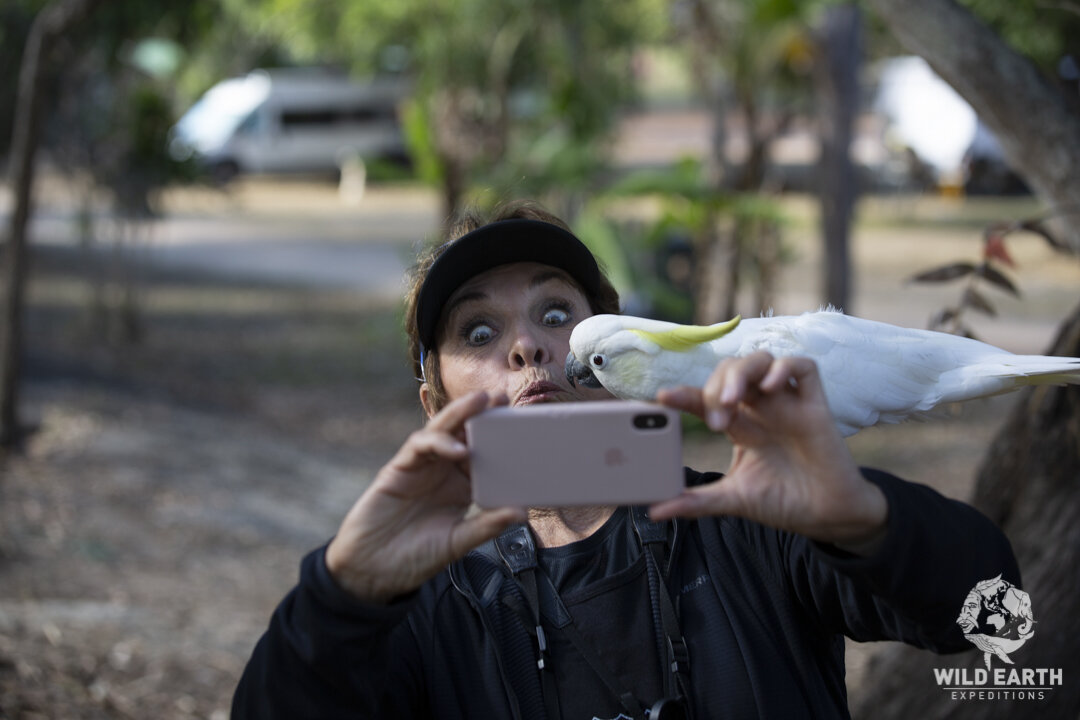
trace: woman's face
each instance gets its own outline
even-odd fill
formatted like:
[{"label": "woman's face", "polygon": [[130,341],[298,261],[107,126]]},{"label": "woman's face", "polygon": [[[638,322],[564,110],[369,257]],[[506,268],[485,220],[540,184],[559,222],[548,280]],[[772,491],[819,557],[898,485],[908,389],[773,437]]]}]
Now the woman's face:
[{"label": "woman's face", "polygon": [[[612,397],[606,390],[570,386],[563,371],[572,328],[591,313],[587,298],[566,273],[551,266],[535,263],[516,263],[498,267],[475,276],[457,289],[446,304],[437,342],[441,379],[449,401],[471,392],[485,389],[489,394],[506,393],[512,405],[602,399]],[[421,385],[421,399],[429,415],[433,413],[426,385]]]}]

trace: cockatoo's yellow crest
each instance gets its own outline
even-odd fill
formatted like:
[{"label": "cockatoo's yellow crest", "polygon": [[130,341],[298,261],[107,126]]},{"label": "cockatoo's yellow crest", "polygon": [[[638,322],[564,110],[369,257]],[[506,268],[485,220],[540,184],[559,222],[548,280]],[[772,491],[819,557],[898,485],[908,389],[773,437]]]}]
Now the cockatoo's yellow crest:
[{"label": "cockatoo's yellow crest", "polygon": [[736,316],[733,320],[708,326],[680,325],[670,330],[659,332],[652,332],[631,328],[630,331],[655,343],[664,349],[677,352],[685,352],[703,343],[717,339],[729,333],[737,327],[741,321],[741,316]]}]

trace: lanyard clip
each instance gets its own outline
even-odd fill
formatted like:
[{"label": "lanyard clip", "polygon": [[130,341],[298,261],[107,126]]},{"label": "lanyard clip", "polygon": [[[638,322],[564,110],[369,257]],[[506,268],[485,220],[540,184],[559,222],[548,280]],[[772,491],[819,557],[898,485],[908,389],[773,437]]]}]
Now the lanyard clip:
[{"label": "lanyard clip", "polygon": [[547,648],[546,636],[542,626],[538,624],[535,629],[537,638],[538,648],[538,659],[537,664],[539,669],[542,670],[545,668],[545,655]]},{"label": "lanyard clip", "polygon": [[690,657],[688,648],[684,640],[680,638],[673,638],[669,635],[667,638],[668,654],[671,672],[676,675],[685,672],[689,672]]}]

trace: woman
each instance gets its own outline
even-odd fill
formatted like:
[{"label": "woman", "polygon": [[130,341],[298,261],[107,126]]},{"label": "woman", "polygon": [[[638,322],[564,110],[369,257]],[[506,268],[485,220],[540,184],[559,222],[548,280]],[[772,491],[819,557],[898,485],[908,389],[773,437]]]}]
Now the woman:
[{"label": "woman", "polygon": [[999,574],[1018,583],[1018,572],[1008,543],[995,527],[971,508],[877,471],[858,470],[831,420],[813,361],[757,354],[720,364],[705,387],[664,390],[658,401],[704,418],[711,430],[727,433],[736,448],[727,474],[687,472],[688,491],[643,511],[612,507],[471,509],[464,421],[494,405],[595,400],[607,393],[569,385],[562,373],[570,332],[583,317],[617,309],[617,296],[589,253],[559,220],[530,204],[509,206],[486,225],[471,217],[420,264],[406,310],[410,347],[428,423],[410,436],[352,508],[332,542],[304,559],[299,586],[280,605],[237,690],[232,717],[634,718],[641,717],[846,717],[842,634],[861,640],[899,639],[944,652],[968,646],[952,621],[974,583]]}]

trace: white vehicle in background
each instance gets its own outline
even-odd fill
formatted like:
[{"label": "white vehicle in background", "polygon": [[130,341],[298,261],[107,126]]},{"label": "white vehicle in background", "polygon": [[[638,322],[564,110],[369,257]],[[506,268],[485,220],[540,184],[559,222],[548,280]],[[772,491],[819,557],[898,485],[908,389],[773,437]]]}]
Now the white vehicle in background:
[{"label": "white vehicle in background", "polygon": [[382,80],[360,83],[341,73],[318,69],[256,70],[243,77],[225,80],[212,87],[184,114],[173,129],[169,151],[178,161],[194,157],[222,183],[239,173],[334,172],[350,161],[378,159],[406,160],[407,155],[397,109],[405,96],[405,84],[399,80]]},{"label": "white vehicle in background", "polygon": [[907,56],[887,59],[881,63],[875,107],[887,120],[890,134],[894,141],[913,151],[920,160],[931,168],[938,179],[955,180],[960,176],[964,154],[975,135],[977,120],[974,110],[955,90],[937,75],[921,57]]},{"label": "white vehicle in background", "polygon": [[940,187],[963,187],[967,194],[1018,194],[1030,192],[1021,177],[1008,166],[998,141],[978,118],[973,108],[919,56],[890,58],[881,63],[876,108],[887,120],[893,140],[907,148],[932,171]]}]

